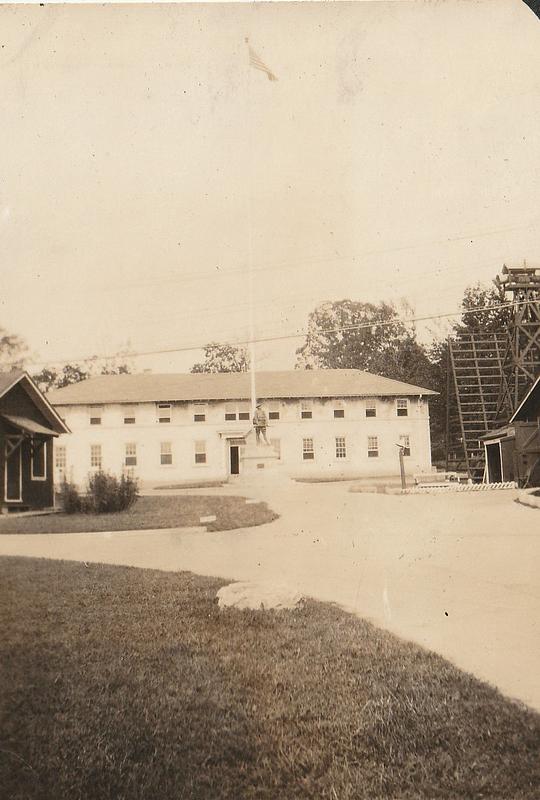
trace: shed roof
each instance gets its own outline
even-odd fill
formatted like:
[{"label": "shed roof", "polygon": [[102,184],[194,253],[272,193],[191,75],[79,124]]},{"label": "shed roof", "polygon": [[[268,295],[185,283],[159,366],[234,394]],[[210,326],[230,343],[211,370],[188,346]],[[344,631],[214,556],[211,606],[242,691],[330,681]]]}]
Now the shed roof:
[{"label": "shed roof", "polygon": [[514,426],[510,425],[505,425],[505,426],[492,430],[484,434],[480,437],[480,441],[488,441],[492,439],[496,440],[514,438],[515,436],[515,430]]},{"label": "shed roof", "polygon": [[[212,400],[247,400],[250,396],[250,375],[246,373],[215,373],[161,374],[143,373],[99,376],[49,392],[48,399],[56,406],[68,405],[168,401]],[[333,369],[329,370],[300,370],[261,372],[256,373],[257,396],[266,399],[352,397],[367,396],[407,396],[436,395],[434,391],[358,370],[348,369]]]},{"label": "shed roof", "polygon": [[27,433],[58,436],[59,432],[55,429],[44,426],[27,417],[16,415],[4,414],[0,414],[1,417],[13,426]]}]

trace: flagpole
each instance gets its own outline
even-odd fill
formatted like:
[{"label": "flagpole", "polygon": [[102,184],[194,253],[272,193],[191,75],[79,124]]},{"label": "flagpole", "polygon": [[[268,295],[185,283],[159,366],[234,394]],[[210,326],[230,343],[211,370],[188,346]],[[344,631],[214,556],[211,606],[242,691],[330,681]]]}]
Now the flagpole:
[{"label": "flagpole", "polygon": [[[254,163],[253,152],[253,125],[251,107],[251,73],[249,57],[246,61],[247,83],[247,116],[248,138],[248,163],[249,167],[248,192],[248,278],[249,304],[250,374],[251,416],[252,419],[256,408],[256,361],[255,338],[254,305],[253,245],[253,215],[252,211],[253,195],[253,167]],[[245,36],[245,44],[249,49],[249,38]]]}]

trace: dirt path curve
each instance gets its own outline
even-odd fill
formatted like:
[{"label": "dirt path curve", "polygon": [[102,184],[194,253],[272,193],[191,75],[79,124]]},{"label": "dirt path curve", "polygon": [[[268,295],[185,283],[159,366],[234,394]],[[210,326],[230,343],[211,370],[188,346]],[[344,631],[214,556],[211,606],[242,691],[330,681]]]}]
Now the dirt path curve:
[{"label": "dirt path curve", "polygon": [[438,652],[465,669],[497,685],[504,693],[540,710],[540,512],[515,503],[513,491],[439,496],[394,496],[348,493],[346,484],[288,484],[277,482],[263,488],[247,484],[219,488],[211,493],[241,494],[266,500],[282,517],[269,525],[227,532],[158,531],[81,534],[0,536],[0,555],[19,555],[120,564],[173,571],[182,570],[234,579],[260,579],[283,583],[320,600],[333,601],[387,629]]}]

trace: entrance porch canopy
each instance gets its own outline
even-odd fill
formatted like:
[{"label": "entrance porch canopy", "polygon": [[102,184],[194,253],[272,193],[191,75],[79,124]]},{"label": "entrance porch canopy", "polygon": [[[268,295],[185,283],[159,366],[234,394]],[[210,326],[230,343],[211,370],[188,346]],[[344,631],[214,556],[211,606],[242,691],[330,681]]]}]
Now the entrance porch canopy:
[{"label": "entrance porch canopy", "polygon": [[25,434],[35,435],[35,434],[51,436],[58,436],[59,432],[42,425],[26,417],[6,414],[1,414],[0,416],[11,425],[17,428]]}]

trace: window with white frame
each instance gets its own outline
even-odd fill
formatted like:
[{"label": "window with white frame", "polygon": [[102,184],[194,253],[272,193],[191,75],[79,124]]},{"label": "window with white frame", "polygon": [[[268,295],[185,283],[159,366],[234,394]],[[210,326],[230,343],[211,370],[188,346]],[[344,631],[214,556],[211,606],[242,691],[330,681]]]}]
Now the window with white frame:
[{"label": "window with white frame", "polygon": [[207,464],[206,442],[204,441],[195,441],[195,464]]},{"label": "window with white frame", "polygon": [[208,408],[206,401],[194,401],[193,406],[193,418],[194,422],[205,422]]},{"label": "window with white frame", "polygon": [[172,442],[160,442],[160,461],[161,465],[172,465],[173,461],[172,452]]},{"label": "window with white frame", "polygon": [[333,414],[334,418],[345,418],[345,404],[343,400],[335,400],[333,404],[333,409],[334,407]]},{"label": "window with white frame", "polygon": [[90,425],[102,425],[102,417],[104,409],[104,405],[93,405],[89,407],[89,419]]},{"label": "window with white frame", "polygon": [[345,437],[341,436],[339,437],[335,437],[335,449],[336,459],[342,459],[346,458],[347,453],[346,452],[346,441]]},{"label": "window with white frame", "polygon": [[404,417],[408,416],[408,410],[409,402],[407,398],[399,398],[396,400],[397,416]]},{"label": "window with white frame", "polygon": [[313,405],[312,401],[308,399],[301,401],[300,412],[301,419],[312,419],[312,415]]},{"label": "window with white frame", "polygon": [[368,436],[367,453],[369,457],[378,457],[379,453],[379,449],[378,438],[377,436]]},{"label": "window with white frame", "polygon": [[402,448],[404,456],[411,456],[410,439],[410,435],[400,435],[399,439],[399,443]]},{"label": "window with white frame", "polygon": [[125,458],[124,463],[126,467],[133,467],[137,465],[137,447],[136,443],[131,442],[125,444]]},{"label": "window with white frame", "polygon": [[32,480],[45,480],[47,475],[47,444],[46,440],[32,439],[31,444],[31,476]]},{"label": "window with white frame", "polygon": [[249,421],[251,416],[250,411],[250,403],[246,402],[243,402],[238,404],[238,419],[242,421]]},{"label": "window with white frame", "polygon": [[172,405],[170,402],[161,402],[157,404],[157,417],[159,423],[171,423]]},{"label": "window with white frame", "polygon": [[224,415],[225,421],[236,421],[237,417],[237,412],[236,403],[229,402],[225,404],[225,413]]},{"label": "window with white frame", "polygon": [[280,404],[277,400],[273,402],[269,403],[268,410],[268,416],[269,420],[280,420]]},{"label": "window with white frame", "polygon": [[303,460],[314,460],[314,445],[313,438],[303,438],[302,443],[302,448]]},{"label": "window with white frame", "polygon": [[365,402],[365,416],[373,418],[377,416],[377,403],[375,399],[367,399]]},{"label": "window with white frame", "polygon": [[67,461],[66,448],[65,446],[56,446],[54,450],[55,460],[55,467],[56,471],[59,476],[65,476],[66,472]]},{"label": "window with white frame", "polygon": [[102,466],[102,448],[101,444],[94,444],[90,446],[90,466],[92,470],[101,470]]},{"label": "window with white frame", "polygon": [[123,424],[136,424],[136,410],[134,406],[124,406],[123,411]]}]

